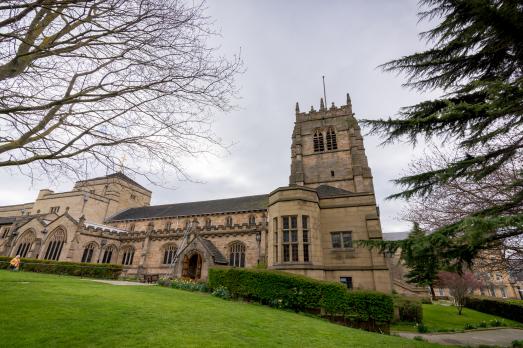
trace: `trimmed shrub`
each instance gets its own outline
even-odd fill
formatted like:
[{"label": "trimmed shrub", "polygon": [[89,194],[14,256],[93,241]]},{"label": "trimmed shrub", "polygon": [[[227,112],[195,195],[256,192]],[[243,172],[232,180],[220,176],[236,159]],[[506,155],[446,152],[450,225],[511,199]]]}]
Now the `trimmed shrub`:
[{"label": "trimmed shrub", "polygon": [[[94,278],[109,279],[117,279],[122,271],[122,266],[113,264],[104,264],[82,263],[55,261],[36,259],[30,259],[22,258],[21,261],[20,270],[31,272],[78,276]],[[13,257],[8,257],[0,256],[0,269],[9,269],[9,262]]]},{"label": "trimmed shrub", "polygon": [[399,321],[412,322],[421,323],[423,319],[423,312],[422,305],[420,299],[411,297],[401,296],[395,295],[393,297],[394,303],[394,307],[398,309]]},{"label": "trimmed shrub", "polygon": [[427,326],[420,322],[416,326],[417,331],[420,333],[427,333],[429,330]]},{"label": "trimmed shrub", "polygon": [[514,301],[491,298],[481,297],[468,297],[465,302],[465,307],[486,313],[495,315],[516,321],[523,322],[523,303],[519,303],[519,301]]},{"label": "trimmed shrub", "polygon": [[390,323],[393,313],[393,304],[391,296],[379,292],[354,290],[349,292],[341,283],[319,281],[306,277],[283,272],[253,269],[225,268],[214,268],[209,270],[209,285],[213,291],[221,286],[227,289],[232,297],[255,301],[275,307],[291,309],[297,311],[316,312],[321,311],[330,316],[340,316],[350,321],[377,323]]}]

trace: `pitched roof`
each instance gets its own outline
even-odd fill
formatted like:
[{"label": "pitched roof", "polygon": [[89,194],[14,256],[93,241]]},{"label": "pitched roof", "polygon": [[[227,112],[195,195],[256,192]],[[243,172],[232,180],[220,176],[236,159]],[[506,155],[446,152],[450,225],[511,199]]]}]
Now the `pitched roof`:
[{"label": "pitched roof", "polygon": [[335,187],[327,185],[321,185],[316,188],[316,190],[319,197],[319,198],[323,198],[339,196],[343,196],[354,195],[354,193],[350,191]]},{"label": "pitched roof", "polygon": [[228,264],[228,261],[212,242],[209,240],[204,238],[200,238],[200,240],[204,245],[212,256],[215,263],[218,264]]},{"label": "pitched roof", "polygon": [[130,208],[110,217],[107,221],[128,220],[183,216],[223,213],[258,210],[263,210],[267,209],[268,201],[268,195],[257,195],[215,200],[192,202],[151,206],[144,207]]},{"label": "pitched roof", "polygon": [[110,179],[112,178],[119,179],[126,182],[145,190],[149,192],[151,192],[151,191],[141,185],[126,175],[121,172],[116,172],[105,176],[97,177],[85,180],[79,181],[76,183],[82,183],[97,180]]}]

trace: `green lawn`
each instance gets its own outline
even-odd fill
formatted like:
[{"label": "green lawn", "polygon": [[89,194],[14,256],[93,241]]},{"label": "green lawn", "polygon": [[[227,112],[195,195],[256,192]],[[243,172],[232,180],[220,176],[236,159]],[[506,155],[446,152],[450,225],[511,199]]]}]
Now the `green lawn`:
[{"label": "green lawn", "polygon": [[[458,313],[456,308],[452,306],[447,306],[436,304],[423,304],[423,322],[431,332],[444,331],[463,331],[466,324],[471,324],[480,329],[480,323],[485,322],[489,323],[494,320],[501,320],[506,326],[513,327],[523,327],[523,324],[496,316],[476,311],[468,308],[464,308],[461,317]],[[394,331],[407,331],[416,332],[416,327],[411,323],[396,323],[390,328]]]},{"label": "green lawn", "polygon": [[187,347],[267,347],[275,346],[300,347],[440,347],[429,343],[366,332],[333,324],[323,320],[257,305],[222,300],[206,294],[189,292],[162,287],[116,286],[75,278],[31,273],[0,271],[0,305],[2,316],[0,328],[0,346],[5,347],[162,347],[166,346]]}]

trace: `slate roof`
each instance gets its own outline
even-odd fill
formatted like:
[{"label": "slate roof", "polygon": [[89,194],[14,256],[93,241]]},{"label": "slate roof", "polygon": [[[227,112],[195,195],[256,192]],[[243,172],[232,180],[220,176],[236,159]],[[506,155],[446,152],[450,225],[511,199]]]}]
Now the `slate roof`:
[{"label": "slate roof", "polygon": [[267,209],[268,203],[268,194],[258,195],[215,200],[192,202],[151,206],[145,207],[130,208],[112,216],[108,221],[129,220],[168,217],[197,215],[245,211],[262,210]]},{"label": "slate roof", "polygon": [[335,187],[327,185],[321,185],[316,188],[316,190],[319,197],[320,198],[325,198],[339,196],[345,196],[354,195],[354,193],[350,191]]},{"label": "slate roof", "polygon": [[113,178],[122,180],[141,188],[149,192],[151,192],[151,191],[141,185],[126,175],[121,172],[115,172],[117,173],[110,174],[105,176],[97,177],[86,180],[78,181],[78,183],[80,183],[97,180],[109,179]]},{"label": "slate roof", "polygon": [[199,239],[205,246],[209,252],[212,256],[215,263],[218,264],[228,264],[228,261],[212,242],[210,240],[203,238]]},{"label": "slate roof", "polygon": [[7,224],[11,224],[15,221],[17,217],[13,216],[9,216],[11,217],[0,217],[0,225]]}]

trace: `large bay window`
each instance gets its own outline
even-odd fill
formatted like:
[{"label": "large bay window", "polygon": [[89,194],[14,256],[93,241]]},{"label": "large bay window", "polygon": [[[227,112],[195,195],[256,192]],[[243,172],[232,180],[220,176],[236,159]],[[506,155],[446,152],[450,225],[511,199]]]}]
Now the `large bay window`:
[{"label": "large bay window", "polygon": [[[291,216],[281,216],[281,235],[279,235],[278,230],[279,229],[278,218],[273,218],[274,246],[274,259],[277,263],[281,259],[282,262],[287,263],[310,262],[310,236],[309,217],[307,216],[289,215]],[[301,224],[297,223],[301,220]]]}]

